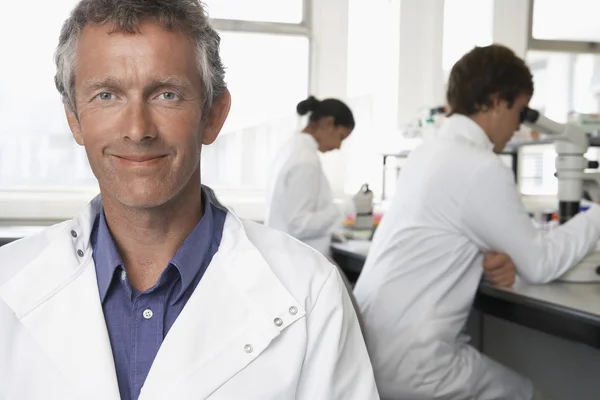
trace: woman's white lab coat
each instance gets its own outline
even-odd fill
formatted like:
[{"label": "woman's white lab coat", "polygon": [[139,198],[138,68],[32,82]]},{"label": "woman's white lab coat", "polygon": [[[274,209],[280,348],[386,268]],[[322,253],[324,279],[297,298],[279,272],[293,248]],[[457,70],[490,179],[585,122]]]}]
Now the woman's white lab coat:
[{"label": "woman's white lab coat", "polygon": [[[189,399],[230,400],[235,399],[323,399],[378,399],[371,366],[353,309],[337,270],[319,254],[285,235],[260,225],[240,221],[229,212],[226,221],[220,248],[192,296],[165,339],[156,357],[140,395],[140,400]],[[99,200],[95,200],[85,211],[74,219],[50,228],[40,234],[0,248],[0,399],[5,400],[118,400],[119,394],[112,354],[100,300],[89,238],[94,218],[100,208]]]},{"label": "woman's white lab coat", "polygon": [[329,183],[324,173],[318,153],[318,143],[310,134],[300,133],[294,135],[280,150],[273,165],[268,185],[267,196],[267,214],[265,224],[269,226],[287,233],[314,248],[328,257],[330,253],[331,234],[342,222],[341,208],[334,204]]},{"label": "woman's white lab coat", "polygon": [[556,279],[593,249],[600,238],[600,207],[596,205],[548,234],[536,231],[521,203],[512,173],[492,151],[493,145],[478,125],[466,116],[456,115],[448,118],[438,135],[415,150],[408,159],[400,174],[396,195],[377,230],[364,268],[354,291],[366,329],[365,334],[382,399],[412,399],[481,400],[496,399],[531,400],[533,387],[528,380],[489,359],[467,344],[468,340],[462,333],[482,275],[483,251],[505,252],[512,258],[520,278],[531,283],[543,283]]}]

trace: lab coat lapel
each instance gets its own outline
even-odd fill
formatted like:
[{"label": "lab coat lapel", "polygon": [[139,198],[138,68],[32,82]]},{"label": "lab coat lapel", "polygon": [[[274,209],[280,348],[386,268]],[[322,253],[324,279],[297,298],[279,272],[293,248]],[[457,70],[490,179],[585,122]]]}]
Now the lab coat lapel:
[{"label": "lab coat lapel", "polygon": [[240,221],[228,214],[220,248],[193,294],[166,337],[159,351],[143,388],[140,400],[172,398],[186,398],[205,399],[260,355],[280,332],[305,314],[303,309],[280,282],[258,251],[246,237]]},{"label": "lab coat lapel", "polygon": [[[48,245],[45,250],[10,281],[0,288],[0,298],[6,302],[29,333],[49,359],[66,379],[77,397],[88,399],[116,400],[120,398],[110,343],[101,306],[91,248],[88,242],[91,225],[88,217],[73,221],[57,234],[57,238]],[[76,254],[79,250],[83,252],[83,257]],[[87,214],[94,214],[91,206]],[[78,232],[75,238],[73,232]]]}]

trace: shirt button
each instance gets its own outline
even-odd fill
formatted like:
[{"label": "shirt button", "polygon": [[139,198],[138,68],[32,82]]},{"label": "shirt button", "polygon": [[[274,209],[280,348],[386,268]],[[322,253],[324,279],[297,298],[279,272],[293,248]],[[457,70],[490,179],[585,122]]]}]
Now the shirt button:
[{"label": "shirt button", "polygon": [[121,273],[121,280],[123,281],[127,278],[127,274],[125,270],[122,270]]},{"label": "shirt button", "polygon": [[153,314],[152,310],[148,309],[147,309],[143,311],[143,317],[148,320],[152,318]]},{"label": "shirt button", "polygon": [[282,326],[283,322],[282,319],[278,318],[275,318],[274,320],[274,324],[278,327]]},{"label": "shirt button", "polygon": [[289,308],[289,313],[292,315],[296,315],[298,311],[297,307],[293,306]]},{"label": "shirt button", "polygon": [[250,344],[246,344],[248,345],[245,345],[244,350],[248,354],[253,352],[253,348]]}]

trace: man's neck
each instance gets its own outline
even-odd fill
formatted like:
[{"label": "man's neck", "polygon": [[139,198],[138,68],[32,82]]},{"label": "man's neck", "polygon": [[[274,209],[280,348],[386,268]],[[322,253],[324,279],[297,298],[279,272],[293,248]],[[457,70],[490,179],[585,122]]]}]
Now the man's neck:
[{"label": "man's neck", "polygon": [[197,190],[192,189],[189,193],[182,193],[164,205],[155,208],[142,210],[126,207],[110,196],[103,196],[103,204],[106,221],[124,264],[130,282],[136,289],[143,291],[153,286],[174,255],[201,219],[203,214],[203,209],[201,191],[199,185]]}]

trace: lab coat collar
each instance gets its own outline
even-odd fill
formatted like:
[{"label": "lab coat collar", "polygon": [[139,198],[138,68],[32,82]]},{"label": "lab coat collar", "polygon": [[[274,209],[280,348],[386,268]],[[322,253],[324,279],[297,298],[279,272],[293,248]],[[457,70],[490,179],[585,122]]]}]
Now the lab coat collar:
[{"label": "lab coat collar", "polygon": [[[246,234],[245,224],[229,212],[224,227],[222,242],[204,276],[166,337],[155,359],[140,395],[140,400],[155,400],[177,396],[178,390],[185,391],[193,381],[196,399],[204,399],[260,355],[283,330],[305,315],[303,307],[287,290]],[[95,217],[100,210],[100,199],[96,197],[82,213],[56,231],[54,239],[43,245],[39,255],[21,269],[19,273],[0,287],[0,301],[5,301],[52,362],[69,382],[79,398],[111,400],[119,398],[119,394],[111,348],[102,310],[90,242],[90,234]],[[210,189],[207,195],[215,197]],[[33,242],[31,251],[37,251]]]},{"label": "lab coat collar", "polygon": [[305,132],[300,132],[300,139],[306,146],[312,150],[317,151],[319,147],[319,144],[315,138],[311,135]]},{"label": "lab coat collar", "polygon": [[440,136],[438,137],[449,139],[458,139],[469,143],[485,150],[493,151],[494,145],[480,126],[470,118],[461,114],[454,114],[445,120],[440,130]]}]

